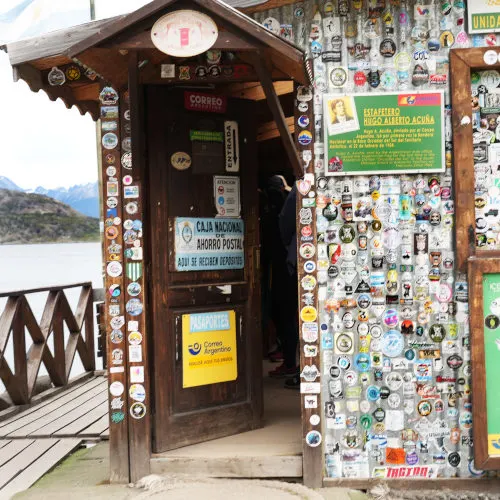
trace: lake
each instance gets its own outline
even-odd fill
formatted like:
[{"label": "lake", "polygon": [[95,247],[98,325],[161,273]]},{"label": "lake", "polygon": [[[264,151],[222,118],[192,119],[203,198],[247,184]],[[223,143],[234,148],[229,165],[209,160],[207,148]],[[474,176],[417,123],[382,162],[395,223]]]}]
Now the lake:
[{"label": "lake", "polygon": [[[0,245],[0,292],[6,292],[91,281],[94,288],[103,288],[102,271],[101,244],[97,243],[78,243],[23,245]],[[37,319],[40,320],[47,295],[46,293],[31,294],[26,297]],[[80,289],[76,289],[65,292],[74,313],[79,296]],[[74,376],[84,371],[77,355],[70,376]],[[11,342],[10,341],[5,354],[9,366],[13,369],[13,358]],[[0,312],[3,312],[6,299],[0,299]],[[101,358],[97,358],[97,369],[103,368]],[[31,342],[31,338],[27,334],[26,341],[27,349]],[[42,364],[39,375],[47,374]],[[0,381],[0,393],[4,392],[4,387]],[[97,338],[97,327],[94,332]]]}]

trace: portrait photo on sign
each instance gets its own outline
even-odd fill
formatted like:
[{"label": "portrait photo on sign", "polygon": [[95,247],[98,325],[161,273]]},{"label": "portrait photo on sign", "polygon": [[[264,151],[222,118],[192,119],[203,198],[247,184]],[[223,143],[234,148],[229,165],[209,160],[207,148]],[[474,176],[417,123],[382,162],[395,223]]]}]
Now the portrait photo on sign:
[{"label": "portrait photo on sign", "polygon": [[345,133],[359,130],[359,124],[356,111],[356,108],[353,97],[345,96],[335,96],[326,100],[325,117],[327,121],[328,131],[328,135],[339,135]]}]

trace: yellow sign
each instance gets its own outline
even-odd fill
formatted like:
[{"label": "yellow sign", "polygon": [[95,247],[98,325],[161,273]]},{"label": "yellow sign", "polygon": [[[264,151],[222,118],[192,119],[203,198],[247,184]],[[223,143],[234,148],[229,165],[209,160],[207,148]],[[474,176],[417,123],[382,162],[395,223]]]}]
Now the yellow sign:
[{"label": "yellow sign", "polygon": [[183,388],[200,386],[236,380],[237,376],[236,323],[235,311],[218,311],[214,312],[182,315],[183,375]]},{"label": "yellow sign", "polygon": [[495,456],[500,456],[500,434],[488,434],[488,455]]}]

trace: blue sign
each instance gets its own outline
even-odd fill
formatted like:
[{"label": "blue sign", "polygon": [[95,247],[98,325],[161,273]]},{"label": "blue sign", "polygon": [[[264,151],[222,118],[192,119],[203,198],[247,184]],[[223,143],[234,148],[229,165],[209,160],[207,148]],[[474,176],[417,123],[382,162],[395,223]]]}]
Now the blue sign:
[{"label": "blue sign", "polygon": [[175,270],[180,271],[189,271],[235,269],[244,269],[244,223],[242,219],[226,218],[189,218],[177,217],[175,221]]}]

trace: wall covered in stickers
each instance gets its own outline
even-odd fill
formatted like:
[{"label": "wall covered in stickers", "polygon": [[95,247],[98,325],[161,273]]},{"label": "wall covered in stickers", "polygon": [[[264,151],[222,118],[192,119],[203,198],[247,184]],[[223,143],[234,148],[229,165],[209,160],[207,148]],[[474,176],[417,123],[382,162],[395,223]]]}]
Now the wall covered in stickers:
[{"label": "wall covered in stickers", "polygon": [[[256,14],[255,19],[269,29],[305,49],[312,89],[298,87],[296,106],[299,151],[308,173],[299,184],[298,228],[302,373],[301,396],[308,417],[303,430],[306,446],[322,449],[324,476],[329,478],[470,477],[485,474],[474,467],[470,381],[471,373],[468,316],[468,288],[466,276],[455,271],[451,112],[448,82],[450,49],[496,44],[496,35],[467,35],[465,1],[417,3],[410,1],[326,1],[295,4]],[[348,96],[334,117],[324,112],[324,100],[335,100],[335,94],[355,97],[362,93],[396,93],[408,100],[436,93],[445,110],[440,114],[445,126],[438,132],[443,154],[430,172],[407,165],[391,176],[391,168],[371,168],[362,175],[345,175],[341,154],[324,142],[326,125],[337,139],[345,132],[352,132],[353,100]],[[497,124],[500,111],[494,90],[500,82],[498,71],[474,74],[475,126],[481,137],[475,147],[476,183],[489,184],[487,158],[497,154],[496,149],[478,143],[498,141]],[[488,244],[487,231],[498,226],[496,217],[477,229],[477,245]],[[391,126],[408,126],[393,119],[400,114],[372,103],[377,117],[391,117]],[[426,133],[423,127],[413,130],[414,137]],[[476,196],[476,207],[485,202]],[[300,119],[313,111],[312,119]],[[383,134],[381,126],[373,136]]]}]

